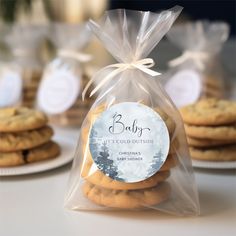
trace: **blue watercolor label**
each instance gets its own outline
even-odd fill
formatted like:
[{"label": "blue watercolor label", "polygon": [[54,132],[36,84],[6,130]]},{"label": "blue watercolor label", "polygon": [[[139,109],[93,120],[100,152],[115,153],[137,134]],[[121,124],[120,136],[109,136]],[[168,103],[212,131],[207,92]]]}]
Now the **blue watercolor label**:
[{"label": "blue watercolor label", "polygon": [[101,114],[96,120],[91,129],[89,140],[90,151],[93,159],[99,170],[100,170],[106,175],[115,180],[130,183],[138,182],[147,179],[156,173],[164,163],[168,155],[170,143],[168,130],[165,123],[157,112],[150,108],[142,104],[131,102],[127,102],[123,103],[119,103],[112,106]]}]

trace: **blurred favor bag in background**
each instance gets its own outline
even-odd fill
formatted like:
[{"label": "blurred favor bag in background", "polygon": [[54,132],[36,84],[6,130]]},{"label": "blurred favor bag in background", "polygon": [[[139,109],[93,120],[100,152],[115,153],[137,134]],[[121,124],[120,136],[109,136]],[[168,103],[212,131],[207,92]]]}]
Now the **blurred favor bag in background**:
[{"label": "blurred favor bag in background", "polygon": [[82,91],[89,79],[86,73],[84,63],[88,62],[92,59],[90,55],[80,52],[89,42],[91,33],[85,24],[64,24],[56,23],[51,26],[51,31],[50,38],[56,48],[56,56],[45,68],[42,81],[38,92],[37,103],[40,109],[41,109],[49,115],[52,123],[60,125],[73,126],[75,125],[80,126],[94,100],[91,97],[82,102]]},{"label": "blurred favor bag in background", "polygon": [[80,136],[71,173],[65,204],[66,208],[74,210],[138,209],[148,208],[179,215],[197,215],[199,211],[198,195],[188,150],[182,121],[178,112],[161,86],[158,77],[159,73],[150,69],[154,65],[154,61],[147,57],[152,50],[170,28],[182,9],[181,7],[176,7],[158,14],[149,12],[122,10],[123,9],[107,11],[98,22],[90,21],[89,26],[107,49],[116,59],[118,63],[107,66],[96,73],[83,91],[83,97],[87,93],[91,83],[96,82],[90,96],[99,91],[98,97],[86,117],[81,128]]},{"label": "blurred favor bag in background", "polygon": [[167,36],[172,43],[179,47],[183,51],[182,55],[174,59],[169,62],[170,69],[163,77],[163,82],[166,90],[176,105],[179,107],[195,102],[201,98],[208,97],[213,97],[220,98],[224,97],[225,81],[223,67],[220,60],[219,54],[222,48],[223,44],[227,39],[229,34],[229,28],[227,24],[223,22],[219,22],[197,21],[198,22],[193,22],[176,25],[168,32]]},{"label": "blurred favor bag in background", "polygon": [[17,66],[9,65],[8,60],[9,60],[9,56],[8,51],[4,43],[4,38],[8,32],[10,28],[10,26],[1,23],[0,28],[0,108],[4,107],[20,105],[22,93],[22,80],[20,76],[19,69]]},{"label": "blurred favor bag in background", "polygon": [[16,65],[9,65],[8,63],[0,61],[0,108],[11,106],[17,106],[21,105],[22,100],[23,82],[21,76],[21,72],[20,68]]},{"label": "blurred favor bag in background", "polygon": [[33,107],[35,103],[35,99],[37,91],[38,85],[40,81],[42,73],[42,63],[39,56],[39,44],[46,32],[46,27],[37,25],[33,25],[27,24],[21,25],[15,24],[17,25],[12,25],[9,32],[4,39],[6,44],[9,48],[12,55],[12,59],[3,65],[6,65],[1,68],[1,74],[4,74],[5,86],[5,93],[7,98],[12,98],[9,94],[15,93],[14,96],[17,101],[8,104],[7,105],[14,105],[18,104],[29,107]]}]

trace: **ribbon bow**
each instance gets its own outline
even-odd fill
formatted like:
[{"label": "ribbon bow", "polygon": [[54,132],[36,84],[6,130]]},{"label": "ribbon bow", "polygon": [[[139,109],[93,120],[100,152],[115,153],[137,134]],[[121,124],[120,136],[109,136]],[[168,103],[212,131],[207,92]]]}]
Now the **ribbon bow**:
[{"label": "ribbon bow", "polygon": [[122,72],[128,69],[138,69],[145,73],[150,75],[154,77],[160,75],[161,73],[155,71],[150,69],[149,68],[153,67],[155,64],[152,58],[147,58],[135,61],[134,61],[130,63],[118,63],[109,65],[103,68],[96,73],[95,74],[88,83],[84,89],[82,93],[82,99],[84,100],[86,93],[89,88],[94,82],[96,79],[96,77],[100,76],[105,70],[109,68],[113,68],[114,70],[102,79],[95,88],[91,91],[90,96],[90,97],[94,95],[97,91],[109,81],[117,75]]},{"label": "ribbon bow", "polygon": [[183,53],[183,54],[176,58],[168,62],[169,66],[173,67],[181,64],[186,61],[190,59],[194,60],[196,64],[200,69],[204,69],[204,63],[210,56],[208,52],[196,51],[190,51],[188,50]]},{"label": "ribbon bow", "polygon": [[83,62],[84,63],[89,61],[92,60],[92,56],[90,54],[80,53],[82,52],[77,52],[67,49],[62,49],[58,50],[58,56],[70,58],[74,59],[80,62]]}]

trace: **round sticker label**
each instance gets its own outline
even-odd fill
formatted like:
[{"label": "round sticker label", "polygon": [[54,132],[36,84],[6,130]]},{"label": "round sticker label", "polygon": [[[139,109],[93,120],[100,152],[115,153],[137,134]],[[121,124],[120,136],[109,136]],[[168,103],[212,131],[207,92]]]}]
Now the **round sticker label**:
[{"label": "round sticker label", "polygon": [[92,157],[98,169],[102,171],[106,175],[115,180],[130,183],[142,181],[152,176],[159,170],[166,160],[169,150],[169,133],[164,121],[162,119],[154,110],[142,104],[130,102],[115,104],[101,114],[92,126],[89,138],[89,146]]},{"label": "round sticker label", "polygon": [[177,107],[181,107],[195,102],[199,99],[201,92],[202,87],[200,74],[193,70],[182,70],[173,75],[166,84],[165,88],[167,92]]},{"label": "round sticker label", "polygon": [[20,101],[22,92],[22,80],[20,74],[11,70],[5,70],[1,73],[0,74],[0,107],[12,106],[16,104]]},{"label": "round sticker label", "polygon": [[80,88],[80,78],[76,77],[71,71],[67,70],[61,70],[60,69],[46,73],[41,83],[38,94],[38,106],[46,112],[52,114],[56,114],[61,113],[69,109],[75,102],[79,94]]}]

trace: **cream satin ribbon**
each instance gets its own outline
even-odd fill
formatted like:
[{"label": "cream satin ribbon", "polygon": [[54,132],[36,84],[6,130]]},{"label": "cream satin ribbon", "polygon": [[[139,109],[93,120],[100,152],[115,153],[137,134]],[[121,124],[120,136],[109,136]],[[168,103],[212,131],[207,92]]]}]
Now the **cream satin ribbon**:
[{"label": "cream satin ribbon", "polygon": [[92,60],[92,56],[89,54],[87,54],[79,52],[74,51],[67,49],[60,49],[60,51],[59,49],[57,53],[58,55],[58,56],[70,58],[74,59],[80,62],[84,63],[88,62]]},{"label": "cream satin ribbon", "polygon": [[190,51],[188,50],[183,53],[183,54],[176,58],[170,61],[169,61],[168,65],[172,67],[177,66],[181,64],[190,59],[194,60],[196,64],[200,69],[204,69],[204,63],[207,59],[211,58],[210,57],[209,53],[200,51]]},{"label": "cream satin ribbon", "polygon": [[117,75],[128,69],[138,69],[145,73],[154,77],[160,75],[161,73],[155,71],[150,69],[149,68],[153,67],[155,64],[152,58],[146,58],[140,60],[134,61],[130,63],[118,63],[110,65],[107,66],[103,68],[96,73],[95,74],[88,83],[84,89],[82,93],[82,99],[84,100],[86,93],[90,86],[95,82],[96,78],[100,76],[106,70],[110,68],[111,68],[115,69],[111,72],[101,80],[95,88],[91,91],[90,96],[90,97],[94,95],[97,91],[109,81]]}]

